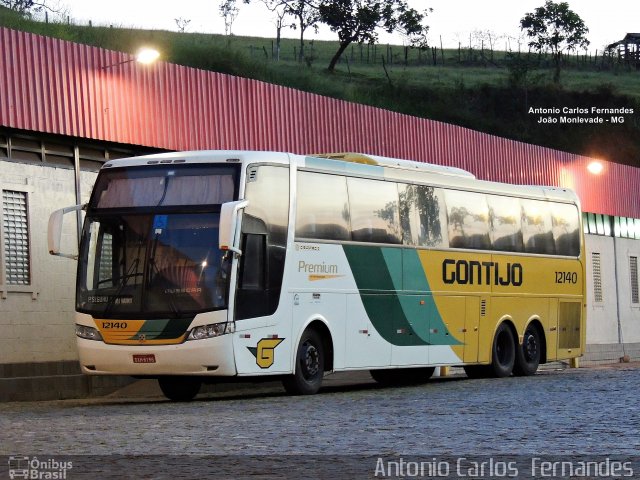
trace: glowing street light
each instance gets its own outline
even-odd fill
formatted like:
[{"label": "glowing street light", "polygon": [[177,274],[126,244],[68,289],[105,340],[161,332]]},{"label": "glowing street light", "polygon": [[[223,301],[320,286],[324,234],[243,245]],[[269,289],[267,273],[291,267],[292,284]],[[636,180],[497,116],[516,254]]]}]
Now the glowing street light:
[{"label": "glowing street light", "polygon": [[587,168],[589,172],[595,175],[599,175],[603,170],[603,168],[604,168],[602,163],[598,161],[593,161],[588,164]]},{"label": "glowing street light", "polygon": [[157,50],[150,48],[141,48],[136,55],[136,61],[143,64],[150,64],[154,62],[159,58],[160,54]]},{"label": "glowing street light", "polygon": [[102,70],[109,68],[131,62],[136,61],[144,65],[148,65],[156,61],[160,57],[160,53],[156,50],[148,47],[144,47],[139,50],[133,58],[116,63],[101,67]]}]

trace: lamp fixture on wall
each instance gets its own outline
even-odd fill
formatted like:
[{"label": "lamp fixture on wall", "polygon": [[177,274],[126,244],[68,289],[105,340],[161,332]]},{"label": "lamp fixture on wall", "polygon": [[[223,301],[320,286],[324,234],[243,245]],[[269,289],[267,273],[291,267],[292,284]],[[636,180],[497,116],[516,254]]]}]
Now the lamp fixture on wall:
[{"label": "lamp fixture on wall", "polygon": [[142,64],[146,65],[150,64],[154,62],[160,57],[160,53],[156,50],[152,48],[144,47],[139,50],[134,57],[124,61],[108,65],[101,67],[101,69],[105,69],[110,68],[127,63],[131,62],[136,61]]}]

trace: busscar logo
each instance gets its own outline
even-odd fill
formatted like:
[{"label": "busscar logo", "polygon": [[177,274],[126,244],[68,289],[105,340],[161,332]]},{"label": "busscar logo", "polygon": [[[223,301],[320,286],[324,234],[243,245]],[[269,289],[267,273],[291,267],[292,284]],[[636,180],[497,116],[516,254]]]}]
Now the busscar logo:
[{"label": "busscar logo", "polygon": [[271,367],[275,360],[275,349],[285,338],[263,338],[257,343],[256,347],[247,347],[250,352],[256,357],[256,363],[260,368],[265,369]]},{"label": "busscar logo", "polygon": [[295,246],[295,250],[298,251],[320,251],[320,247],[316,245],[312,245],[300,244],[296,243]]}]

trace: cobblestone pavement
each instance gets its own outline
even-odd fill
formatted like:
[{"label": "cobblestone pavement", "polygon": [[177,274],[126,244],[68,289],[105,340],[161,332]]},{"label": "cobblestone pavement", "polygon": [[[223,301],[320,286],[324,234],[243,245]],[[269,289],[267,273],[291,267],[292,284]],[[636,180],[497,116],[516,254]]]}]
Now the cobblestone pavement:
[{"label": "cobblestone pavement", "polygon": [[638,396],[640,389],[640,368],[634,365],[620,368],[549,371],[527,378],[472,380],[460,377],[434,379],[425,385],[400,388],[380,388],[362,373],[351,377],[351,386],[339,381],[327,381],[328,386],[318,395],[306,397],[287,397],[281,388],[271,385],[207,395],[190,403],[172,403],[156,397],[131,399],[116,397],[87,400],[0,404],[0,455],[28,454],[69,455],[151,454],[170,455],[259,455],[280,454],[303,455],[446,455],[569,454],[640,455]]},{"label": "cobblestone pavement", "polygon": [[[321,394],[308,397],[288,397],[278,384],[216,387],[218,392],[204,394],[192,403],[171,403],[161,397],[155,381],[141,381],[109,397],[85,400],[0,404],[0,479],[27,473],[29,478],[108,479],[132,478],[175,479],[179,478],[270,479],[324,479],[441,477],[446,478],[540,478],[540,462],[571,459],[573,465],[597,460],[597,477],[640,475],[640,418],[637,399],[640,388],[640,364],[611,367],[556,371],[546,370],[532,377],[483,380],[470,380],[462,375],[433,380],[425,385],[392,389],[378,387],[365,372],[328,376]],[[554,472],[544,478],[570,478],[576,471]],[[30,470],[16,470],[16,465],[26,465]],[[593,478],[593,470],[578,476]],[[398,460],[408,462],[398,470]],[[611,469],[618,459],[616,475]]]}]

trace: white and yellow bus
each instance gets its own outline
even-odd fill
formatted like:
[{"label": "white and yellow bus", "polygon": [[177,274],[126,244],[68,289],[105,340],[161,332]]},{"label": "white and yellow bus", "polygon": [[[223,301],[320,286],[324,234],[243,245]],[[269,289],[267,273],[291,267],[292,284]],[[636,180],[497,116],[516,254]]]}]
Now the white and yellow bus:
[{"label": "white and yellow bus", "polygon": [[[307,394],[317,393],[326,372],[369,369],[375,381],[391,384],[425,381],[437,366],[463,366],[470,377],[532,375],[540,363],[582,356],[585,344],[585,261],[579,202],[573,191],[552,187],[520,186],[482,181],[460,169],[359,154],[297,155],[283,153],[236,151],[202,151],[164,154],[110,161],[100,170],[86,212],[78,260],[76,331],[81,370],[88,375],[128,375],[158,379],[165,396],[178,401],[194,398],[203,382],[221,381],[221,377],[281,378],[288,393]],[[63,213],[82,208],[78,206],[52,213],[49,230],[50,252],[58,255]]]}]

